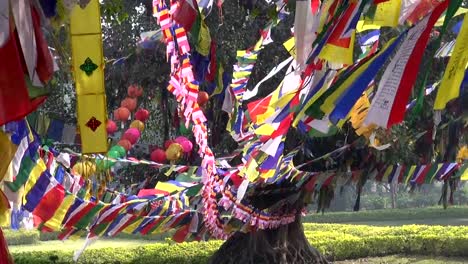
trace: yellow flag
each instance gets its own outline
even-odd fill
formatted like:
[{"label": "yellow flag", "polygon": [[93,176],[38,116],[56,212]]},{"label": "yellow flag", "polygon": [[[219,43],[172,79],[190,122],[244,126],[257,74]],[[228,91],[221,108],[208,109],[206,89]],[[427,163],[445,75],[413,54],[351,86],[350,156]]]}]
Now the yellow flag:
[{"label": "yellow flag", "polygon": [[468,61],[468,48],[465,47],[468,42],[468,19],[465,18],[458,36],[456,40],[455,46],[448,64],[443,76],[440,86],[437,93],[436,99],[434,105],[434,109],[439,110],[444,109],[446,105],[449,101],[458,97],[459,96],[461,83],[464,77],[465,71],[467,67]]},{"label": "yellow flag", "polygon": [[351,37],[350,45],[347,48],[336,46],[332,44],[326,44],[323,48],[319,55],[319,58],[324,59],[328,61],[333,63],[349,65],[353,64],[353,54],[355,38],[355,31],[353,31]]},{"label": "yellow flag", "polygon": [[0,181],[3,179],[9,167],[12,160],[15,155],[18,146],[11,142],[9,135],[0,130],[0,160],[3,162],[0,162]]},{"label": "yellow flag", "polygon": [[[30,173],[27,181],[24,188],[24,194],[30,193],[29,192],[35,184],[43,172],[47,169],[46,165],[43,160],[44,159],[39,159],[38,158],[37,163]],[[27,201],[26,200],[26,196],[23,197],[23,201],[24,205]]]},{"label": "yellow flag", "polygon": [[356,27],[356,31],[359,33],[368,30],[374,30],[379,29],[382,27],[378,25],[369,24],[365,24],[365,21],[363,20],[359,20]]},{"label": "yellow flag", "polygon": [[[468,12],[468,8],[459,7],[457,11],[453,16],[454,17],[464,14]],[[437,21],[435,25],[436,26],[442,26],[445,19],[445,14],[443,14]]]},{"label": "yellow flag", "polygon": [[296,58],[296,54],[295,43],[295,39],[296,38],[292,37],[291,38],[287,40],[287,41],[283,43],[283,45],[285,48],[295,60]]},{"label": "yellow flag", "polygon": [[196,47],[198,52],[203,56],[208,56],[210,52],[211,40],[210,32],[209,29],[204,20],[204,18],[202,15],[201,21],[201,25],[199,33],[199,38],[198,43]]},{"label": "yellow flag", "polygon": [[398,26],[398,22],[400,14],[401,6],[401,0],[391,0],[384,2],[380,3],[376,6],[376,10],[373,19],[364,19],[364,25],[381,26],[394,27]]},{"label": "yellow flag", "polygon": [[104,85],[104,63],[102,47],[102,39],[100,13],[98,0],[91,0],[84,9],[77,5],[73,8],[70,18],[70,26],[72,50],[72,60],[73,74],[75,81],[77,97],[77,109],[78,125],[80,133],[82,146],[82,153],[103,153],[107,151],[107,139],[106,124],[107,120],[106,101]]},{"label": "yellow flag", "polygon": [[464,173],[461,175],[461,181],[468,181],[468,169],[465,169]]},{"label": "yellow flag", "polygon": [[60,230],[61,226],[61,224],[68,210],[74,201],[75,200],[75,196],[70,194],[66,196],[57,210],[54,214],[52,218],[47,221],[44,225],[53,230],[56,231]]}]

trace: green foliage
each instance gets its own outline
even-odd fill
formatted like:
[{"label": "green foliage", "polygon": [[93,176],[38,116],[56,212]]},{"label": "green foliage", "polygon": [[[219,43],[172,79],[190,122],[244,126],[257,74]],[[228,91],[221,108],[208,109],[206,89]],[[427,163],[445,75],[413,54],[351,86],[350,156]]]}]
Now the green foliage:
[{"label": "green foliage", "polygon": [[35,231],[17,231],[6,229],[1,230],[3,231],[5,237],[8,244],[9,245],[17,245],[34,244],[38,242],[39,242],[39,232]]},{"label": "green foliage", "polygon": [[[374,227],[361,225],[319,224],[306,223],[304,226],[305,234],[310,243],[331,260],[338,260],[395,254],[407,254],[412,255],[416,254],[438,256],[456,256],[467,257],[468,237],[468,226],[454,226],[450,227],[438,226],[412,225],[397,227]],[[77,263],[206,263],[211,255],[221,246],[222,241],[208,241],[210,242],[168,243],[160,243],[132,248],[106,248],[86,250]],[[16,264],[27,263],[53,263],[49,260],[54,256],[58,259],[56,263],[71,263],[73,251],[50,249],[50,251],[33,251],[13,252]]]},{"label": "green foliage", "polygon": [[323,215],[319,214],[311,214],[303,217],[303,222],[328,223],[358,222],[363,221],[376,221],[407,220],[428,219],[443,218],[465,218],[468,214],[468,207],[452,207],[445,209],[438,207],[431,207],[429,208],[414,208],[410,210],[406,209],[394,209],[376,210],[356,212],[342,212],[328,213]]},{"label": "green foliage", "polygon": [[[22,230],[17,231],[5,229],[3,231],[8,244],[9,245],[27,245],[39,243],[41,241],[49,241],[58,239],[58,232],[47,232],[47,233],[35,231],[35,230],[30,231]],[[134,240],[157,241],[163,241],[167,238],[173,236],[173,230],[165,233],[160,234],[142,235],[137,235],[122,233],[120,233],[113,238],[120,239]]]},{"label": "green foliage", "polygon": [[354,259],[369,256],[379,256],[395,254],[409,254],[455,256],[468,256],[466,249],[468,245],[468,227],[464,226],[458,227],[454,226],[450,227],[440,226],[412,225],[397,227],[373,227],[361,225],[319,224],[310,224],[304,224],[305,233],[308,240],[323,254],[331,260]]}]

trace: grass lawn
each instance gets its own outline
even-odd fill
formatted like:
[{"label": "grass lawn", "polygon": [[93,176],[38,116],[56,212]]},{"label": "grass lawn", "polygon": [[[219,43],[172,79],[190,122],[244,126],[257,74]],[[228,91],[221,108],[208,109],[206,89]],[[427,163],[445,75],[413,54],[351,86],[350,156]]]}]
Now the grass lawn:
[{"label": "grass lawn", "polygon": [[331,212],[323,214],[310,214],[302,218],[304,223],[343,223],[369,225],[382,226],[398,226],[412,224],[439,225],[456,225],[454,226],[468,225],[468,206],[463,206],[461,207],[450,207],[445,210],[440,207],[419,208],[405,209],[393,209],[375,210],[355,212]]},{"label": "grass lawn", "polygon": [[[63,250],[75,251],[75,250],[79,249],[84,245],[85,239],[79,239],[75,240],[66,240],[62,242],[58,240],[46,241],[42,241],[36,244],[8,246],[11,253],[37,251],[53,251],[58,249]],[[151,244],[158,243],[154,241],[142,240],[116,239],[99,239],[88,247],[87,249],[112,248],[128,248],[141,246]]]},{"label": "grass lawn", "polygon": [[334,263],[341,264],[356,264],[360,263],[387,264],[410,264],[414,263],[419,264],[457,264],[468,263],[468,259],[456,258],[449,258],[439,257],[435,258],[420,256],[385,256],[387,257],[366,258],[354,260],[338,261]]}]

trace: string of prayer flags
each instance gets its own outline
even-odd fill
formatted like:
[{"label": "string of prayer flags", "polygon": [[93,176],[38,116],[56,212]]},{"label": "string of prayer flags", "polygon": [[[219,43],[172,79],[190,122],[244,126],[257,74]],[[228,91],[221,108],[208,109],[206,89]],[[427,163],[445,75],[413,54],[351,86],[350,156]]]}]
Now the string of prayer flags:
[{"label": "string of prayer flags", "polygon": [[355,29],[363,9],[367,2],[367,0],[358,0],[356,1],[350,1],[331,32],[330,32],[325,45],[321,51],[318,57],[334,63],[348,65],[353,65],[353,58],[354,44],[356,35],[356,31]]},{"label": "string of prayer flags", "polygon": [[448,63],[447,67],[445,71],[439,88],[437,94],[434,105],[434,110],[439,110],[444,109],[446,105],[449,101],[454,99],[458,97],[460,93],[460,88],[465,75],[465,72],[468,65],[468,50],[466,47],[466,43],[468,43],[468,19],[464,19],[463,25],[457,38],[455,44],[452,55]]},{"label": "string of prayer flags", "polygon": [[106,129],[107,115],[106,98],[104,84],[104,64],[102,46],[102,41],[101,24],[99,4],[99,0],[92,0],[84,9],[77,5],[73,9],[70,19],[70,26],[72,49],[72,53],[73,75],[75,80],[77,99],[77,109],[78,123],[81,139],[82,153],[102,153],[107,152],[107,133]]},{"label": "string of prayer flags", "polygon": [[386,69],[379,83],[378,89],[370,108],[369,112],[365,121],[365,126],[373,123],[381,127],[387,128],[402,121],[406,110],[406,105],[418,72],[420,63],[432,29],[435,22],[448,5],[448,1],[444,1],[437,6],[432,12],[412,28],[408,32],[397,52]]},{"label": "string of prayer flags", "polygon": [[[351,75],[347,79],[342,85],[347,89],[342,92],[339,87],[334,94],[330,95],[321,107],[321,108],[326,114],[330,113],[329,117],[332,123],[336,124],[341,119],[346,117],[356,102],[374,78],[390,56],[399,44],[403,38],[403,33],[398,38],[388,41],[386,46],[378,53],[369,60]],[[335,102],[331,101],[335,98],[338,98]],[[331,110],[332,106],[335,109]],[[348,83],[347,81],[351,82],[353,83]]]}]

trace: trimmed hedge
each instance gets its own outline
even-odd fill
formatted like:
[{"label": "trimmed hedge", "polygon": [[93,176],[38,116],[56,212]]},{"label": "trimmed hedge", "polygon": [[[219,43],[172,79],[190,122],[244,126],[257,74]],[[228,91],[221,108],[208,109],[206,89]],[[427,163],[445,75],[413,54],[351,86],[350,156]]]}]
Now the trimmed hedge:
[{"label": "trimmed hedge", "polygon": [[[29,231],[23,230],[17,230],[3,229],[4,235],[6,239],[8,245],[26,245],[39,243],[41,241],[49,241],[58,239],[58,232],[50,232],[46,233],[33,230]],[[161,234],[141,235],[137,235],[121,233],[115,236],[115,238],[122,239],[136,240],[157,241],[163,241],[168,237],[172,236],[173,232],[168,232]]]},{"label": "trimmed hedge", "polygon": [[[396,254],[468,257],[468,227],[460,226],[447,227],[414,225],[397,227],[378,227],[358,225],[323,224],[304,224],[305,235],[312,245],[318,249],[330,260],[339,260],[388,255]],[[161,243],[133,248],[111,248],[86,250],[77,263],[139,263],[143,264],[150,263],[206,263],[211,255],[218,249],[223,241],[210,241],[208,242],[194,242],[177,244],[173,243]],[[71,263],[73,251],[50,251],[13,253],[15,260],[17,264],[28,263],[51,263],[50,256],[58,256],[58,263]]]},{"label": "trimmed hedge", "polygon": [[411,225],[395,227],[379,227],[360,225],[320,224],[314,224],[306,223],[304,226],[305,234],[310,243],[331,260],[353,259],[374,256],[382,256],[395,254],[418,255],[451,256],[457,256],[468,257],[468,226],[437,226]]},{"label": "trimmed hedge", "polygon": [[7,229],[2,229],[4,235],[8,245],[21,245],[34,244],[39,242],[40,240],[40,236],[38,231],[28,231],[24,230],[18,231]]},{"label": "trimmed hedge", "polygon": [[445,209],[438,207],[419,208],[407,209],[390,209],[374,210],[355,212],[333,212],[322,214],[310,214],[303,217],[302,221],[305,223],[309,222],[320,223],[341,223],[367,221],[376,221],[405,220],[431,219],[450,218],[465,218],[468,214],[468,206],[461,206],[459,207],[455,206]]}]

